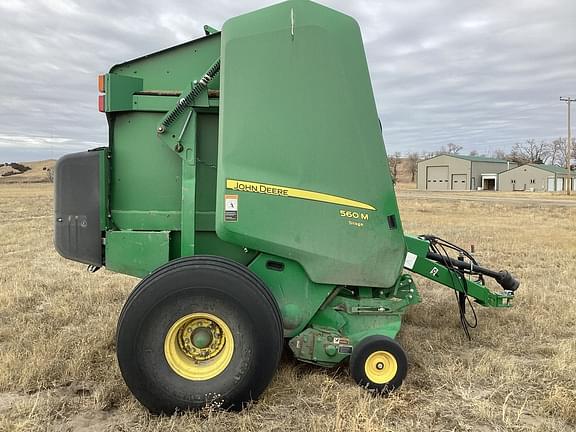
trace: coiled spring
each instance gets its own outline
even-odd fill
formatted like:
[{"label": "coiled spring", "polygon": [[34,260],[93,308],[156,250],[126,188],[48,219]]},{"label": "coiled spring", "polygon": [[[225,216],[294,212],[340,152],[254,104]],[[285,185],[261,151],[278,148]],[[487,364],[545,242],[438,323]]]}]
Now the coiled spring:
[{"label": "coiled spring", "polygon": [[218,59],[207,71],[202,78],[198,81],[187,95],[179,101],[175,108],[166,116],[162,122],[162,129],[159,129],[159,132],[163,132],[167,128],[186,110],[208,85],[211,80],[217,75],[220,69],[220,59]]}]

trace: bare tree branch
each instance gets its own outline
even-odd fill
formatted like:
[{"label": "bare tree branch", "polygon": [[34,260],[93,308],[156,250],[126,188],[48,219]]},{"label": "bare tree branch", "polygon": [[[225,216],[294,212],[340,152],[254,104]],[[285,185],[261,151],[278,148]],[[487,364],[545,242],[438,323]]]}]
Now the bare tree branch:
[{"label": "bare tree branch", "polygon": [[420,158],[418,153],[409,153],[407,159],[408,171],[410,172],[411,176],[411,182],[414,182],[418,167],[418,163],[420,159]]},{"label": "bare tree branch", "polygon": [[520,164],[536,163],[541,164],[546,162],[549,158],[549,145],[544,141],[538,142],[534,139],[529,139],[524,143],[517,143],[513,145],[512,150],[509,156],[511,160]]}]

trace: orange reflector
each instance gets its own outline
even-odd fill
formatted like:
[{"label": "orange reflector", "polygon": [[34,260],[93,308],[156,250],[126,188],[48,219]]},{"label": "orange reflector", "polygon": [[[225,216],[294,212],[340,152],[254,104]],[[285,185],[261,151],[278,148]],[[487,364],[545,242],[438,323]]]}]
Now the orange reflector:
[{"label": "orange reflector", "polygon": [[99,95],[98,98],[98,110],[101,112],[105,112],[105,95]]},{"label": "orange reflector", "polygon": [[105,93],[105,75],[99,75],[98,78],[98,91],[101,93]]}]

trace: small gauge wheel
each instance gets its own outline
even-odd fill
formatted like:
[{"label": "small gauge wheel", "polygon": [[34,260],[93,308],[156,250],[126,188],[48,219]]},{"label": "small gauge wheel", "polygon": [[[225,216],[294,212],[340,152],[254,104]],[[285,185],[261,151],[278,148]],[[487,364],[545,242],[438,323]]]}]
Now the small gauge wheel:
[{"label": "small gauge wheel", "polygon": [[384,336],[371,336],[364,339],[354,347],[350,360],[350,371],[353,378],[357,384],[375,393],[382,394],[386,394],[391,392],[400,387],[406,376],[408,364],[406,354],[399,344],[392,339]]}]

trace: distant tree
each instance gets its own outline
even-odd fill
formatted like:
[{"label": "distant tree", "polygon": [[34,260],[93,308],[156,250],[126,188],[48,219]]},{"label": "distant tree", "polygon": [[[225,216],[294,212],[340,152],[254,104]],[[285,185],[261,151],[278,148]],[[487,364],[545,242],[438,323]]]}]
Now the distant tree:
[{"label": "distant tree", "polygon": [[51,168],[45,168],[47,178],[48,182],[53,183],[54,181],[54,170]]},{"label": "distant tree", "polygon": [[534,139],[529,139],[524,143],[517,143],[513,145],[512,150],[509,156],[511,160],[520,164],[535,163],[543,164],[549,156],[548,145],[545,141],[538,142]]},{"label": "distant tree", "polygon": [[446,154],[459,154],[459,153],[463,148],[463,146],[452,143],[450,143],[445,147],[443,146],[442,148],[442,152]]},{"label": "distant tree", "polygon": [[419,154],[415,152],[413,153],[409,153],[407,158],[407,162],[408,170],[411,175],[411,182],[415,182],[415,178],[418,168],[418,163],[420,159]]},{"label": "distant tree", "polygon": [[393,180],[396,184],[397,181],[398,175],[398,169],[400,162],[401,157],[401,153],[399,152],[395,152],[394,154],[389,156],[388,159],[389,165]]},{"label": "distant tree", "polygon": [[459,154],[459,153],[463,148],[463,146],[452,143],[450,143],[445,146],[444,145],[438,150],[430,152],[424,152],[423,155],[424,159],[431,157],[448,154],[450,155]]},{"label": "distant tree", "polygon": [[504,160],[508,158],[508,156],[506,152],[504,150],[500,149],[497,149],[492,152],[491,152],[490,156],[494,158]]},{"label": "distant tree", "polygon": [[[565,167],[566,165],[566,138],[561,137],[554,140],[548,144],[548,158],[550,163],[554,165]],[[572,138],[571,155],[571,159],[576,159],[576,138]]]},{"label": "distant tree", "polygon": [[469,152],[469,155],[472,156],[479,156],[479,152],[477,150],[473,150]]},{"label": "distant tree", "polygon": [[566,139],[561,137],[554,140],[548,144],[548,148],[549,160],[551,164],[561,166],[565,166],[566,156]]}]

